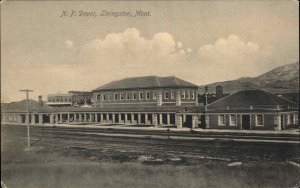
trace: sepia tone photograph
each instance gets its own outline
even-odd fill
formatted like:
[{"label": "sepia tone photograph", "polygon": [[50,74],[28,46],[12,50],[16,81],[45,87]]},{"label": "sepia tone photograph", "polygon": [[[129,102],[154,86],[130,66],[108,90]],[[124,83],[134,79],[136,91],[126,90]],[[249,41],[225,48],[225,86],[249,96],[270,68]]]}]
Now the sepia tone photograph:
[{"label": "sepia tone photograph", "polygon": [[196,188],[257,188],[300,188],[300,141],[299,116],[299,2],[295,0],[214,0],[152,1],[40,0],[1,0],[1,8],[1,188]]}]

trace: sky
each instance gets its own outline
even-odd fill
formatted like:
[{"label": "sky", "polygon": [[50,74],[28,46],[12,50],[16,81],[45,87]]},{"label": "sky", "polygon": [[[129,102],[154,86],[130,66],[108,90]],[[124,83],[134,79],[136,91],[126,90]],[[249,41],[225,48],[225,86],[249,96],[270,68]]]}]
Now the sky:
[{"label": "sky", "polygon": [[[23,89],[31,89],[35,91],[29,96],[37,101],[37,95],[42,95],[45,101],[47,94],[60,93],[65,93],[71,90],[78,90],[89,91],[114,80],[130,77],[155,75],[160,76],[175,76],[199,85],[245,77],[257,76],[278,66],[297,62],[299,58],[299,5],[297,1],[215,1],[147,1],[143,2],[131,1],[98,2],[92,1],[85,2],[81,1],[47,1],[43,2],[25,1],[5,1],[1,3],[1,102],[19,101],[25,98],[25,94],[18,90]],[[133,15],[138,11],[149,12],[148,16],[100,16],[100,14],[107,12],[123,12],[129,12]],[[79,16],[79,11],[88,12],[96,12],[98,16]],[[71,17],[72,9],[78,14]],[[64,11],[68,12],[66,16],[62,16]]]}]

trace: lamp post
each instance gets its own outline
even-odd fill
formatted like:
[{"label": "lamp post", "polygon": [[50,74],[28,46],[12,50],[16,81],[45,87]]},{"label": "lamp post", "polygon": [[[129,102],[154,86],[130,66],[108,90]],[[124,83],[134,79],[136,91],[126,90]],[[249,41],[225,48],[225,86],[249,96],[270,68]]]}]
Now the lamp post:
[{"label": "lamp post", "polygon": [[27,134],[28,148],[30,148],[30,134],[29,119],[29,92],[33,92],[33,90],[26,89],[24,90],[19,90],[22,92],[26,92],[26,103],[27,101],[26,110],[26,118],[27,130]]}]

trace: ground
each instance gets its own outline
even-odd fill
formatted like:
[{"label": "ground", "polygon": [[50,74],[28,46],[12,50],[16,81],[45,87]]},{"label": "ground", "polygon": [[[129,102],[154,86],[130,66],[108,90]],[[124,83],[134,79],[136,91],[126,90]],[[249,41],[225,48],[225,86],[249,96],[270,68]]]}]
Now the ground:
[{"label": "ground", "polygon": [[[109,145],[104,146],[98,150],[88,149],[90,148],[72,147],[66,142],[67,138],[63,138],[52,140],[50,136],[42,140],[38,140],[33,136],[33,144],[31,149],[26,149],[26,134],[22,135],[17,135],[12,132],[1,131],[1,180],[5,183],[8,188],[13,187],[28,187],[32,188],[39,187],[102,187],[109,188],[128,187],[132,188],[149,187],[160,187],[165,188],[172,187],[187,187],[191,188],[206,187],[292,187],[299,185],[300,175],[300,169],[297,165],[289,163],[289,160],[278,157],[272,157],[267,153],[259,155],[259,160],[253,157],[246,160],[239,160],[228,157],[210,157],[209,147],[207,147],[207,155],[203,156],[190,156],[175,154],[165,154],[159,150],[151,151],[133,150],[127,149],[125,144],[120,146],[122,150],[118,147],[108,147]],[[293,158],[293,161],[299,162],[299,158]],[[222,145],[215,145],[214,148],[223,147]],[[265,159],[260,156],[266,155]],[[267,146],[264,150],[268,151]],[[249,155],[253,154],[246,151]]]}]

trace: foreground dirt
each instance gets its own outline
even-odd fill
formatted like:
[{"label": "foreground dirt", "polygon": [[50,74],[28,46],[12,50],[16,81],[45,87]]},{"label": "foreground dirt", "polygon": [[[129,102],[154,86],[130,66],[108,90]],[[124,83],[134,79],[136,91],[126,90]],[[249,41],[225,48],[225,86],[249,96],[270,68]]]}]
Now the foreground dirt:
[{"label": "foreground dirt", "polygon": [[[211,157],[209,148],[207,148],[207,155],[187,155],[185,152],[181,153],[164,152],[158,148],[155,150],[142,149],[133,147],[127,147],[126,143],[115,145],[103,145],[102,147],[92,148],[96,144],[86,140],[82,148],[81,144],[75,144],[76,140],[43,138],[44,139],[33,138],[33,147],[30,149],[26,149],[26,137],[1,132],[1,180],[5,183],[8,188],[13,187],[28,187],[32,188],[45,187],[103,187],[107,188],[130,187],[163,187],[192,187],[190,188],[206,187],[298,187],[300,178],[300,168],[284,160],[278,161],[267,161],[268,154],[264,160],[237,160],[233,158],[223,157]],[[224,147],[215,145],[213,148]],[[297,158],[292,159],[297,162]],[[76,143],[83,142],[81,140]]]}]

